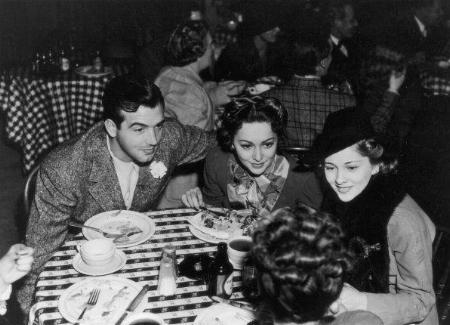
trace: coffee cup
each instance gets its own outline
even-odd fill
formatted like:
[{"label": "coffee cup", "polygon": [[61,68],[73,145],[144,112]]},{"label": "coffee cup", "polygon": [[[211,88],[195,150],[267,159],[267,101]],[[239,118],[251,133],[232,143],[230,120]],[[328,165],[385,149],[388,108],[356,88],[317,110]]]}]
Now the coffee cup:
[{"label": "coffee cup", "polygon": [[245,236],[232,237],[228,242],[228,247],[227,251],[229,260],[235,269],[242,269],[245,260],[250,253],[252,246],[252,241],[251,237]]},{"label": "coffee cup", "polygon": [[85,264],[92,266],[102,266],[107,264],[112,261],[115,255],[116,251],[116,247],[112,240],[105,238],[95,239],[84,242],[80,247],[79,250],[81,257]]},{"label": "coffee cup", "polygon": [[125,325],[165,325],[165,323],[161,317],[159,315],[147,312],[142,312],[138,313],[130,313],[126,318],[122,324]]}]

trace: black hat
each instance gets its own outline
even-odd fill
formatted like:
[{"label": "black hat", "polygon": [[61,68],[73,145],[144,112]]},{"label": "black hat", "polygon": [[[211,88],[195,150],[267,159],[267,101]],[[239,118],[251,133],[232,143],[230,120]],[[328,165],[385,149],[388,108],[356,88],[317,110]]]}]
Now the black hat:
[{"label": "black hat", "polygon": [[315,140],[311,151],[312,157],[316,162],[320,161],[331,155],[344,149],[364,139],[373,138],[375,134],[368,117],[359,107],[350,107],[330,114],[327,118],[324,125],[323,131]]}]

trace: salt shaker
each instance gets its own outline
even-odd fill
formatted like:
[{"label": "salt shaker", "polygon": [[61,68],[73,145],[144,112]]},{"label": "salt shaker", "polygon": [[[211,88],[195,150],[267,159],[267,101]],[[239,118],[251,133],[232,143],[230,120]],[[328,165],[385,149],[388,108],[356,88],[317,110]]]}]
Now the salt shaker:
[{"label": "salt shaker", "polygon": [[166,255],[167,256],[163,256],[160,263],[159,277],[158,282],[158,286],[157,291],[160,296],[165,296],[174,295],[176,290],[176,275],[175,270],[173,264],[172,258]]},{"label": "salt shaker", "polygon": [[162,257],[160,258],[163,258],[167,256],[172,260],[173,268],[175,272],[175,275],[179,276],[178,275],[178,271],[176,255],[176,251],[175,246],[171,245],[172,244],[168,244],[164,246],[162,250]]}]

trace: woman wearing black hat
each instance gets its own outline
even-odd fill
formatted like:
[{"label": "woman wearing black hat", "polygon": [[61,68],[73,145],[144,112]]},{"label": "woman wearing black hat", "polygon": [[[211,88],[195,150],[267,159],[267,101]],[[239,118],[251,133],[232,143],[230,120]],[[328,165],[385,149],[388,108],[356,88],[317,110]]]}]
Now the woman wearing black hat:
[{"label": "woman wearing black hat", "polygon": [[401,189],[392,172],[395,170],[396,160],[389,158],[385,148],[374,136],[370,123],[357,108],[349,108],[330,114],[326,121],[323,132],[316,140],[313,151],[320,162],[327,185],[323,206],[324,210],[332,213],[339,218],[346,233],[349,247],[354,252],[357,263],[352,275],[348,278],[339,299],[342,310],[367,310],[379,316],[386,325],[418,323],[438,325],[432,279],[432,243],[435,233],[434,225],[425,213],[410,196]]}]

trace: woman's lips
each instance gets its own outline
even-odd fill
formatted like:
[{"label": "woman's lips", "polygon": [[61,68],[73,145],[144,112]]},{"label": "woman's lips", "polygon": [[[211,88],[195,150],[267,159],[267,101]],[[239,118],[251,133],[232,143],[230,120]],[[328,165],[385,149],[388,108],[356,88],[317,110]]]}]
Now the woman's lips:
[{"label": "woman's lips", "polygon": [[256,169],[261,168],[263,167],[265,163],[251,163],[251,164],[253,168],[258,168]]},{"label": "woman's lips", "polygon": [[344,194],[350,191],[351,187],[342,187],[336,186],[336,188],[339,193]]}]

